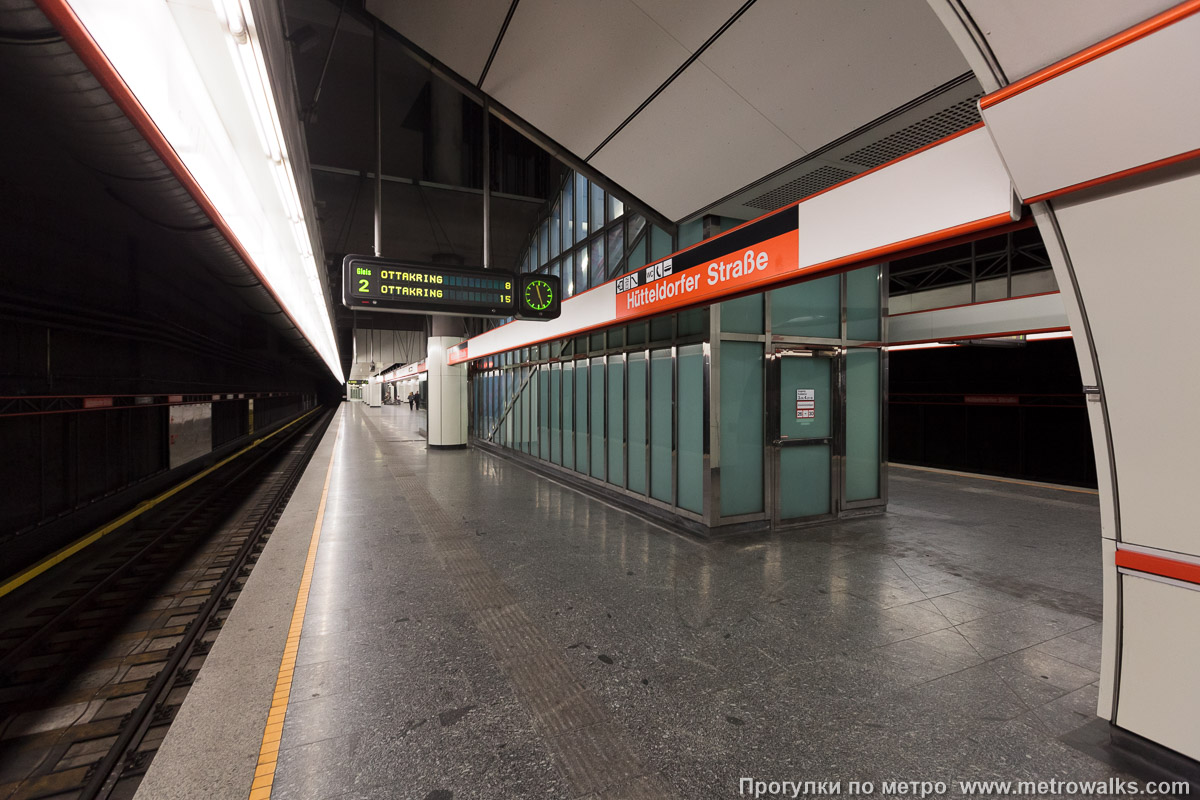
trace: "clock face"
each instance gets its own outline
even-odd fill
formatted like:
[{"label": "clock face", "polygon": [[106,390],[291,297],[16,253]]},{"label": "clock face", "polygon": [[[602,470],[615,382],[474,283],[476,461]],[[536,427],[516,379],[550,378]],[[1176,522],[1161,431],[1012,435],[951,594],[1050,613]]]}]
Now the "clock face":
[{"label": "clock face", "polygon": [[524,292],[524,301],[529,308],[539,311],[543,311],[550,307],[554,298],[552,288],[548,282],[540,279],[529,281]]}]

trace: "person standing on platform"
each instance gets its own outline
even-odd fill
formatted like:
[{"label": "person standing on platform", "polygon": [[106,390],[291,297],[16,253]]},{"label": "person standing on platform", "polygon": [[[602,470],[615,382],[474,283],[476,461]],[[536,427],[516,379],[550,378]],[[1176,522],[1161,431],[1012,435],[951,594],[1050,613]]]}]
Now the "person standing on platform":
[{"label": "person standing on platform", "polygon": [[420,410],[420,399],[419,392],[414,392],[413,396],[414,400],[415,410]]},{"label": "person standing on platform", "polygon": [[414,398],[415,394],[411,391],[408,396],[408,403],[410,410],[414,410]]}]

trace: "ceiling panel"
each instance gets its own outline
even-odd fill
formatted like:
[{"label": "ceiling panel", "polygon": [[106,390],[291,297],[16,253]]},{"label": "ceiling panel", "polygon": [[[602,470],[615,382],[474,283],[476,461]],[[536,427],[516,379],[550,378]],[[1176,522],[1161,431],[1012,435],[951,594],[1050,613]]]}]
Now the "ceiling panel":
[{"label": "ceiling panel", "polygon": [[715,32],[730,19],[746,0],[690,0],[686,4],[675,0],[632,0],[645,14],[689,51],[694,52]]},{"label": "ceiling panel", "polygon": [[965,60],[925,0],[871,0],[851,3],[844,0],[810,0],[801,4],[790,0],[759,0],[699,59],[806,151],[816,149],[969,70]]},{"label": "ceiling panel", "polygon": [[511,0],[425,0],[402,2],[398,0],[366,0],[366,10],[472,83],[478,82],[511,4]]},{"label": "ceiling panel", "polygon": [[1021,78],[1176,5],[1176,0],[1060,0],[1056,2],[1041,0],[1009,0],[999,3],[989,0],[965,0],[965,4],[1011,81]]},{"label": "ceiling panel", "polygon": [[726,195],[769,172],[802,156],[805,152],[760,115],[705,66],[695,62],[592,159],[591,164],[671,219],[677,219]]},{"label": "ceiling panel", "polygon": [[525,0],[519,3],[483,87],[484,91],[578,155],[586,157],[691,54],[630,0],[608,0],[603,4],[563,3],[552,0]]}]

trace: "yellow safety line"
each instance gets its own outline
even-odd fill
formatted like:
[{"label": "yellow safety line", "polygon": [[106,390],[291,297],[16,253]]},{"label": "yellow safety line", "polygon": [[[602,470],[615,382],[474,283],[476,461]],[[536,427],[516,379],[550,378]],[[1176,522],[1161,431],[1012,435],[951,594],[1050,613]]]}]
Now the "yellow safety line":
[{"label": "yellow safety line", "polygon": [[266,723],[255,772],[249,795],[249,800],[269,800],[274,779],[278,754],[299,645],[328,495],[337,440],[335,439],[315,520],[313,530],[282,658]]},{"label": "yellow safety line", "polygon": [[1057,484],[1004,478],[980,474],[894,463],[889,463],[889,467],[972,478],[983,480],[1068,492],[1092,495],[1098,495],[1098,490],[1072,487]]},{"label": "yellow safety line", "polygon": [[319,407],[313,409],[268,435],[256,440],[246,447],[153,498],[142,502],[129,511],[9,578],[0,587],[0,598],[13,591],[108,534],[143,514],[174,495],[266,441],[318,411]]}]

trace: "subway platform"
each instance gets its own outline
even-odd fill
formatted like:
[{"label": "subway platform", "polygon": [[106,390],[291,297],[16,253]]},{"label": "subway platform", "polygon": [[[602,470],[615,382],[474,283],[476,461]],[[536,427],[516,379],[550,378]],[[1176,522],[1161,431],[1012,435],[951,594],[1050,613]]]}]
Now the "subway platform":
[{"label": "subway platform", "polygon": [[846,795],[851,781],[944,781],[953,797],[966,780],[1101,780],[1133,777],[1093,747],[1100,652],[1101,575],[1098,503],[1092,493],[893,467],[889,513],[777,534],[710,542],[680,535],[479,449],[429,451],[418,431],[425,417],[402,406],[368,407],[346,402],[331,425],[138,792],[138,798],[258,798],[323,800],[495,798],[731,798],[744,796],[744,780],[838,782]]}]

